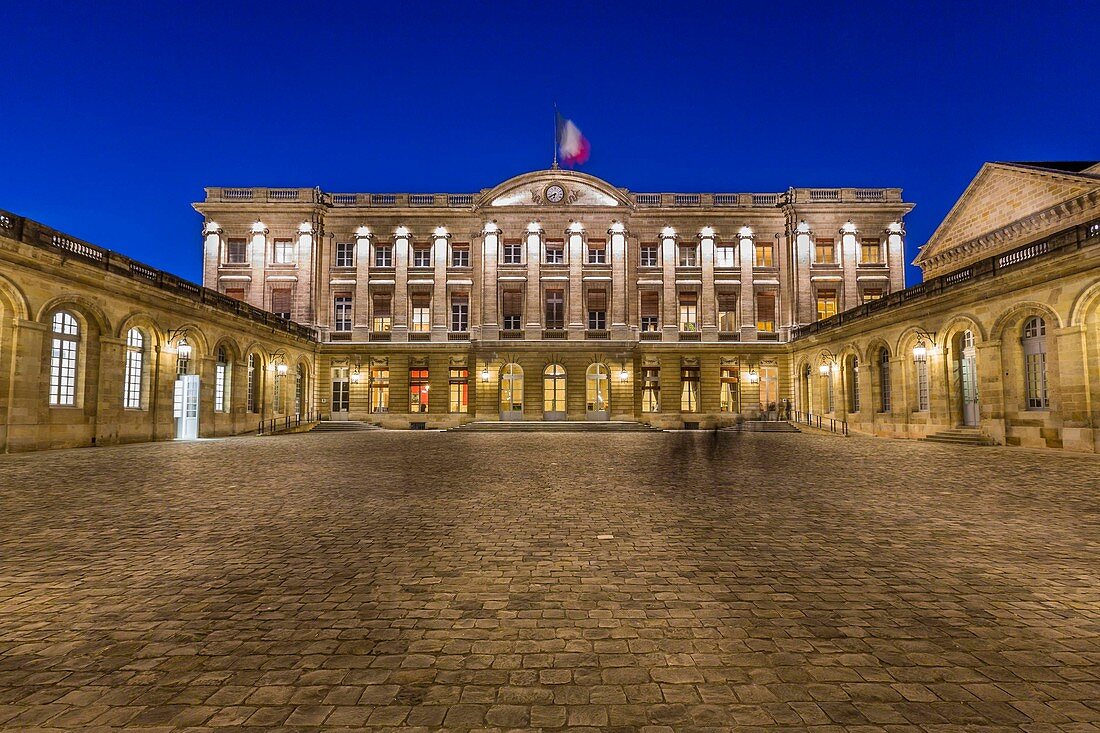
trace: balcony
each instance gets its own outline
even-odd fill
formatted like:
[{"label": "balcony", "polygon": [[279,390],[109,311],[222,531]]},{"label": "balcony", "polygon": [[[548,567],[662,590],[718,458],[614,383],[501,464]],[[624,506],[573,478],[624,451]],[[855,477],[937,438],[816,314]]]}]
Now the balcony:
[{"label": "balcony", "polygon": [[500,339],[505,340],[520,340],[524,338],[524,331],[521,329],[502,329],[500,332]]},{"label": "balcony", "polygon": [[431,336],[430,332],[409,332],[408,337],[409,342],[419,342],[430,341]]},{"label": "balcony", "polygon": [[662,333],[659,331],[640,331],[639,334],[639,339],[643,341],[658,341],[662,340]]},{"label": "balcony", "polygon": [[739,331],[720,331],[718,334],[718,341],[740,341],[740,335]]},{"label": "balcony", "polygon": [[448,333],[448,341],[470,341],[470,333],[467,331],[452,331]]},{"label": "balcony", "polygon": [[334,342],[339,341],[350,341],[352,338],[352,333],[349,331],[340,331],[336,332],[329,332],[329,340]]},{"label": "balcony", "polygon": [[551,328],[542,330],[542,339],[553,339],[562,340],[567,338],[567,331],[563,328]]},{"label": "balcony", "polygon": [[610,337],[609,331],[605,329],[587,329],[585,332],[585,338],[591,340],[608,340]]},{"label": "balcony", "polygon": [[758,331],[756,335],[756,341],[777,342],[780,340],[780,334],[776,332],[764,332]]},{"label": "balcony", "polygon": [[678,340],[682,342],[701,341],[701,332],[697,331],[680,331],[678,335]]},{"label": "balcony", "polygon": [[374,342],[386,342],[391,341],[392,332],[386,331],[374,331],[369,334],[368,340]]}]

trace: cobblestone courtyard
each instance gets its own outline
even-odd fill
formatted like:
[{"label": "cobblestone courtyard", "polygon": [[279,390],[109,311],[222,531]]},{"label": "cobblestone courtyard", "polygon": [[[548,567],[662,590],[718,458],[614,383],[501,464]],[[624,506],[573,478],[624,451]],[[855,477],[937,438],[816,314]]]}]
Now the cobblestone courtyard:
[{"label": "cobblestone courtyard", "polygon": [[141,445],[0,457],[0,728],[11,730],[125,728],[525,729],[718,730],[1100,730],[1100,463],[1095,458],[869,439],[797,435],[619,434],[453,434],[368,432]]}]

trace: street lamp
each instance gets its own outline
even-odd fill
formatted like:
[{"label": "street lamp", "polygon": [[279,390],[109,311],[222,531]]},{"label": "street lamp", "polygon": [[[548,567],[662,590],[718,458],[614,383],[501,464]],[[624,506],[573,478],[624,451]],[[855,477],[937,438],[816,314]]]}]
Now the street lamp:
[{"label": "street lamp", "polygon": [[751,367],[746,373],[746,380],[748,384],[752,384],[754,385],[759,383],[759,375],[755,367]]},{"label": "street lamp", "polygon": [[629,377],[629,373],[625,366],[625,361],[621,366],[619,373],[619,378],[620,382],[626,382]]},{"label": "street lamp", "polygon": [[[935,338],[935,334],[918,328],[917,333],[917,340],[913,350],[913,355],[914,361],[921,361],[925,359],[929,353],[936,353]],[[926,342],[932,343],[930,348]]]},{"label": "street lamp", "polygon": [[837,355],[830,350],[827,349],[823,351],[821,356],[822,362],[819,366],[819,373],[824,376],[829,374],[831,370],[835,368],[837,364]]},{"label": "street lamp", "polygon": [[490,371],[487,363],[482,369],[480,373],[480,378],[483,383],[488,383],[490,378]]}]

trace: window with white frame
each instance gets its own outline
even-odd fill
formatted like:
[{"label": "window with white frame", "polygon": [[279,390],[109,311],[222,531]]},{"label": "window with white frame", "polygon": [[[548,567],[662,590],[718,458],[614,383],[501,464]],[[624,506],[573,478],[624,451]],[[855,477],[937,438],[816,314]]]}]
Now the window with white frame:
[{"label": "window with white frame", "polygon": [[726,245],[722,245],[715,248],[715,266],[721,268],[732,268],[736,266],[736,247]]},{"label": "window with white frame", "polygon": [[456,243],[451,245],[451,267],[470,267],[470,252],[469,245],[465,243]]},{"label": "window with white frame", "polygon": [[247,264],[248,259],[247,246],[247,240],[243,238],[231,238],[227,241],[225,253],[225,264]]},{"label": "window with white frame", "polygon": [[467,294],[463,293],[456,293],[451,296],[451,332],[465,332],[469,330],[469,298]]},{"label": "window with white frame", "polygon": [[274,264],[294,264],[296,258],[292,239],[275,239],[273,244],[274,260]]},{"label": "window with white frame", "polygon": [[607,264],[607,256],[606,241],[598,239],[592,239],[588,241],[587,254],[587,264]]},{"label": "window with white frame", "polygon": [[1028,410],[1045,410],[1049,408],[1046,363],[1046,328],[1045,319],[1038,317],[1032,317],[1025,321],[1022,332],[1022,343],[1024,363],[1024,374],[1026,405]]},{"label": "window with white frame", "polygon": [[694,244],[688,243],[684,243],[679,246],[679,265],[682,267],[694,267],[698,265],[698,247]]},{"label": "window with white frame", "polygon": [[887,413],[891,411],[892,400],[891,399],[891,383],[890,356],[889,352],[886,348],[882,348],[879,353],[878,364],[879,368],[880,394],[880,412]]},{"label": "window with white frame", "polygon": [[393,246],[390,244],[377,244],[374,246],[375,260],[374,265],[377,267],[393,267]]},{"label": "window with white frame", "polygon": [[273,412],[279,414],[283,413],[282,405],[283,391],[282,386],[284,375],[277,371],[273,375],[272,406]]},{"label": "window with white frame", "polygon": [[449,413],[467,413],[469,402],[469,372],[467,366],[451,366],[449,370]]},{"label": "window with white frame", "polygon": [[190,374],[191,360],[191,348],[187,339],[180,339],[177,345],[176,373],[178,377]]},{"label": "window with white frame", "polygon": [[352,242],[337,242],[335,246],[335,267],[345,267],[349,268],[355,266],[355,244]]},{"label": "window with white frame", "polygon": [[123,395],[123,407],[129,409],[140,409],[142,405],[142,395],[144,368],[144,336],[138,328],[130,328],[127,334]]},{"label": "window with white frame", "polygon": [[694,292],[680,292],[678,296],[679,314],[679,329],[681,332],[698,331],[698,294]]},{"label": "window with white frame", "polygon": [[426,268],[431,266],[431,247],[417,247],[413,249],[413,267],[419,267]]},{"label": "window with white frame", "polygon": [[588,316],[587,329],[595,331],[605,330],[607,327],[607,319],[606,321],[608,299],[606,289],[593,289],[588,291],[587,296],[587,312]]},{"label": "window with white frame", "polygon": [[658,247],[654,244],[646,244],[639,247],[639,265],[642,267],[655,267],[659,265],[658,256]]},{"label": "window with white frame", "polygon": [[826,369],[823,375],[826,399],[826,413],[835,413],[835,407],[834,378],[832,367]]},{"label": "window with white frame", "polygon": [[643,332],[655,332],[659,330],[660,302],[660,293],[655,290],[642,290],[639,295],[640,327]]},{"label": "window with white frame", "polygon": [[660,366],[642,366],[642,412],[651,413],[655,413],[660,411]]},{"label": "window with white frame", "polygon": [[214,408],[216,412],[229,412],[229,407],[227,397],[228,390],[229,368],[226,348],[223,346],[218,348],[216,352],[214,398]]},{"label": "window with white frame", "polygon": [[700,371],[698,366],[685,366],[681,368],[681,412],[697,412],[699,408]]},{"label": "window with white frame", "polygon": [[852,356],[849,362],[849,371],[848,375],[849,389],[849,411],[853,413],[860,413],[859,373],[860,367],[858,357]]},{"label": "window with white frame", "polygon": [[503,254],[502,263],[506,265],[520,265],[523,261],[523,248],[522,243],[518,240],[507,240],[503,245]]},{"label": "window with white frame", "polygon": [[345,293],[341,293],[334,296],[334,329],[338,332],[348,332],[352,330],[352,295]]},{"label": "window with white frame", "polygon": [[834,265],[837,263],[835,241],[831,238],[816,238],[814,246],[814,264],[827,265]]},{"label": "window with white frame", "polygon": [[304,365],[299,363],[296,368],[295,391],[295,400],[294,404],[295,410],[295,414],[301,415],[304,396],[306,375]]},{"label": "window with white frame", "polygon": [[927,356],[923,354],[914,357],[914,361],[916,376],[917,398],[917,411],[921,412],[925,412],[929,411],[929,374]]},{"label": "window with white frame", "polygon": [[565,260],[565,250],[564,241],[558,240],[547,240],[544,246],[545,252],[545,264],[557,265],[564,264]]},{"label": "window with white frame", "polygon": [[425,293],[415,293],[411,299],[411,332],[426,333],[431,330],[431,296]]},{"label": "window with white frame", "polygon": [[251,413],[257,412],[259,407],[260,399],[259,393],[260,379],[257,362],[255,354],[249,354],[247,358],[247,411]]}]

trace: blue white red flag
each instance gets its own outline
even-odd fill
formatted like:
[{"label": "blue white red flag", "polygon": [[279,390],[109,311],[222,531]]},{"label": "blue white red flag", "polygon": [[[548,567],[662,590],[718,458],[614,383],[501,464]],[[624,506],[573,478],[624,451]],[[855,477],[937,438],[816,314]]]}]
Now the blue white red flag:
[{"label": "blue white red flag", "polygon": [[557,141],[562,165],[570,168],[576,165],[581,165],[588,161],[590,154],[590,145],[579,129],[571,120],[565,119],[558,113],[557,118]]}]

